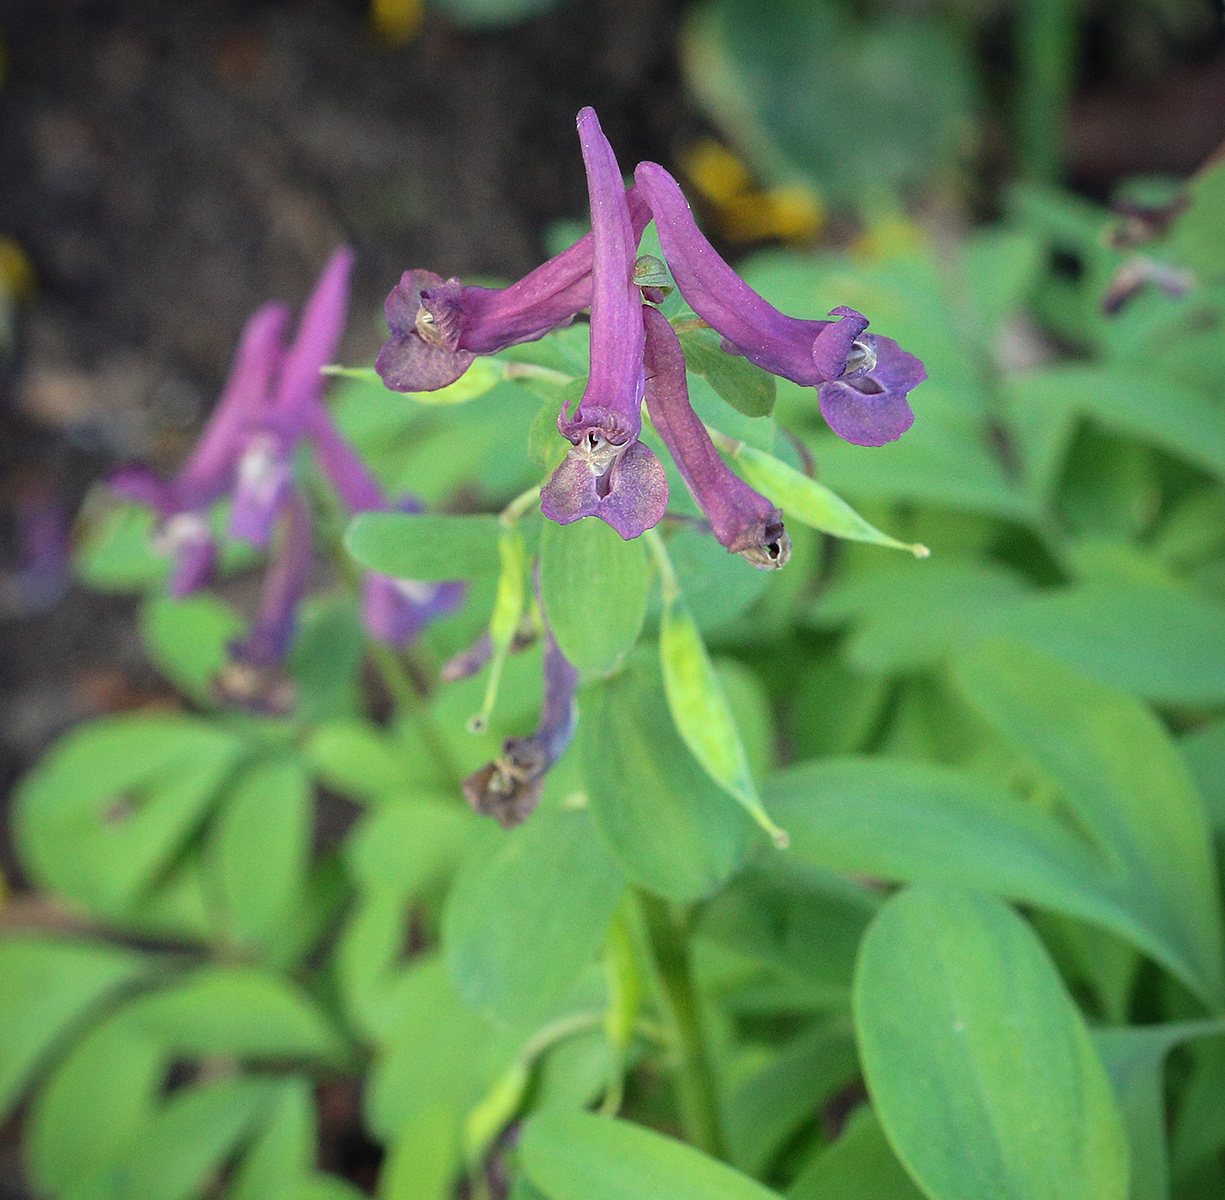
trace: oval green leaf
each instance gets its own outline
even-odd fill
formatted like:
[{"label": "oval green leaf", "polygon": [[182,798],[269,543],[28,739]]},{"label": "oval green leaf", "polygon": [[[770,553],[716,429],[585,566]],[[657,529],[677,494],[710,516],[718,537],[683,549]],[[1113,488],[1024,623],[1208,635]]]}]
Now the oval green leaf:
[{"label": "oval green leaf", "polygon": [[1127,1200],[1129,1179],[1128,1145],[1111,1085],[1085,1025],[1038,937],[1006,904],[987,896],[941,888],[915,888],[899,894],[883,907],[866,934],[856,974],[854,1012],[865,1076],[878,1116],[899,1158],[933,1200]]},{"label": "oval green leaf", "polygon": [[650,571],[641,540],[624,541],[607,523],[591,517],[564,526],[545,520],[540,538],[540,585],[544,606],[559,648],[581,672],[604,675],[614,670],[636,641],[645,620]]},{"label": "oval green leaf", "polygon": [[405,580],[440,581],[496,575],[499,569],[498,540],[498,518],[492,515],[409,514],[390,512],[370,512],[358,515],[350,523],[344,535],[344,547],[360,565],[378,573]]}]

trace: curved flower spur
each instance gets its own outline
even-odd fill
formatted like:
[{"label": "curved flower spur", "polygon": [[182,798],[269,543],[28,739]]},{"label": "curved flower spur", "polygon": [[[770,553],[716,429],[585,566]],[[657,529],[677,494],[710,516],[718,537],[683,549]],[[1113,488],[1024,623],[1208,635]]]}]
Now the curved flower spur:
[{"label": "curved flower spur", "polygon": [[846,306],[833,309],[836,321],[803,320],[782,314],[745,283],[702,236],[678,184],[662,166],[645,162],[638,165],[634,176],[655,220],[664,254],[679,290],[694,312],[723,337],[725,350],[742,355],[769,372],[804,386],[816,386],[823,416],[836,435],[859,445],[879,446],[899,438],[914,422],[906,395],[927,377],[921,362],[889,338],[865,333],[869,320]]},{"label": "curved flower spur", "polygon": [[[456,278],[445,280],[429,270],[407,271],[386,299],[385,312],[391,336],[376,360],[376,370],[389,389],[406,392],[430,392],[458,381],[477,356],[492,354],[520,343],[537,340],[569,322],[592,303],[593,234],[589,234],[506,289],[493,289],[463,284]],[[626,200],[630,211],[635,244],[651,218],[646,205],[632,188]]]},{"label": "curved flower spur", "polygon": [[563,407],[557,427],[574,446],[542,491],[541,512],[561,525],[592,515],[604,520],[625,539],[635,538],[662,519],[668,495],[665,471],[652,451],[641,442],[645,339],[641,290],[634,277],[638,243],[618,165],[593,109],[585,108],[578,116],[578,127],[589,187],[593,238],[590,373],[584,395],[572,415]]}]

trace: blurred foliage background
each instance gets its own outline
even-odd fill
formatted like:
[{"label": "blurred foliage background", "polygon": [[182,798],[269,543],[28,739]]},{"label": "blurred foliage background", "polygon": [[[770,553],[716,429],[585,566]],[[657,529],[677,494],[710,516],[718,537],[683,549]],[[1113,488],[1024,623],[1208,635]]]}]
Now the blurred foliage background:
[{"label": "blurred foliage background", "polygon": [[[221,597],[177,606],[158,594],[137,513],[113,509],[95,484],[118,461],[178,462],[218,393],[242,319],[269,295],[299,299],[334,243],[358,249],[357,292],[343,359],[367,363],[382,339],[381,299],[406,266],[496,280],[521,274],[586,220],[573,114],[593,103],[625,166],[652,158],[679,174],[710,233],[773,303],[808,318],[851,303],[928,364],[912,432],[877,452],[830,439],[802,390],[782,383],[769,432],[720,411],[719,428],[814,472],[886,531],[933,548],[926,563],[796,530],[796,561],[769,581],[679,535],[670,546],[693,610],[722,670],[758,772],[833,755],[868,754],[880,778],[816,766],[827,792],[853,811],[899,780],[956,825],[977,802],[940,807],[942,769],[975,787],[1010,788],[1075,829],[1092,822],[1095,777],[1071,775],[1054,734],[1030,710],[1069,694],[1104,712],[1098,764],[1117,783],[1128,736],[1191,764],[1217,841],[1225,827],[1225,297],[1224,172],[1204,166],[1225,139],[1225,28],[1214,0],[618,0],[251,0],[9,0],[0,6],[0,780],[7,792],[55,738],[92,717],[162,723],[154,760],[179,771],[177,820],[113,852],[86,840],[69,853],[40,795],[96,800],[97,779],[124,779],[125,752],[90,757],[88,732],[24,788],[21,856],[5,823],[1,925],[13,933],[117,930],[119,943],[75,942],[69,959],[10,941],[8,1003],[35,987],[48,1001],[24,1026],[10,1013],[0,1189],[68,1196],[128,1121],[155,1195],[201,1195],[237,1145],[263,1147],[232,1194],[256,1195],[283,1152],[369,1191],[415,1196],[405,1180],[454,1169],[412,1159],[485,1096],[533,1030],[489,1027],[450,990],[439,955],[408,972],[398,952],[439,945],[485,1012],[594,1002],[590,970],[623,876],[689,900],[728,886],[700,915],[700,983],[711,1002],[732,1162],[803,1199],[835,1195],[862,1161],[904,1189],[869,1113],[834,1159],[819,1157],[863,1093],[847,1023],[851,953],[878,899],[857,887],[742,866],[750,840],[741,829],[698,831],[699,854],[642,858],[647,829],[580,840],[559,816],[564,778],[526,839],[543,853],[584,854],[592,890],[575,900],[563,879],[517,878],[488,833],[429,803],[439,784],[401,767],[420,748],[410,720],[389,729],[359,720],[355,697],[370,691],[350,619],[319,597],[298,662],[311,731],[304,757],[281,762],[260,733],[192,724],[253,589],[237,556]],[[1117,1026],[1200,1014],[1220,950],[1187,913],[1220,897],[1166,893],[1139,872],[1135,890],[1155,893],[1104,933],[1039,877],[999,889],[1042,910],[1035,922],[1085,1013]],[[541,397],[507,385],[453,413],[388,407],[366,384],[338,390],[337,417],[383,478],[460,511],[503,504],[538,471],[523,448]],[[1220,1052],[1174,1056],[1172,1177],[1178,1198],[1221,1196]],[[982,880],[993,862],[881,849],[879,827],[841,828],[834,817],[795,841],[802,864],[876,878]],[[216,918],[206,899],[225,847],[248,836],[298,848],[284,875],[293,911]],[[581,1105],[608,1067],[594,1035],[545,1056],[536,1092]],[[637,659],[587,705],[616,738],[616,709],[661,712],[658,688]],[[954,654],[975,636],[1010,637],[1043,659],[1005,665],[1031,689],[1020,701],[994,691],[1004,666]],[[154,1126],[142,1106],[170,1064],[200,1086]],[[644,1070],[629,1097],[634,1119],[671,1128],[666,1085]],[[513,660],[505,687],[508,731],[533,707],[532,666]],[[426,640],[427,666],[462,646],[485,619],[475,610]],[[491,928],[520,954],[522,980],[486,986]],[[535,923],[571,904],[579,933],[542,957]],[[282,829],[249,831],[263,795],[294,796]],[[459,726],[477,702],[463,686],[439,698],[435,718]],[[817,1062],[820,1087],[780,1114],[773,1101]],[[1174,972],[1163,977],[1126,942],[1135,921],[1158,930],[1140,948]],[[166,1167],[147,1149],[180,1136],[195,1149]],[[799,767],[766,792],[782,808],[806,783]],[[463,761],[487,753],[498,729],[476,748],[460,727],[450,750]],[[547,363],[568,371],[581,349],[559,337]],[[115,1129],[88,1132],[116,1088]],[[319,967],[343,914],[340,966]],[[55,1065],[31,1117],[26,1084]],[[214,777],[230,757],[246,764],[237,785]],[[199,1023],[210,1011],[248,1014],[234,1025]],[[1180,871],[1140,846],[1145,870]]]}]

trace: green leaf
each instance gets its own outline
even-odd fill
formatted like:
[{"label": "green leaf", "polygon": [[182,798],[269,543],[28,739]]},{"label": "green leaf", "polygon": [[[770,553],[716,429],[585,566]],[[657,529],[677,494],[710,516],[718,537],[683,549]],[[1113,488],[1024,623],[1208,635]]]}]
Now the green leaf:
[{"label": "green leaf", "polygon": [[812,1161],[795,1180],[787,1192],[787,1200],[926,1200],[897,1159],[871,1109],[866,1107],[856,1112],[836,1142]]},{"label": "green leaf", "polygon": [[675,1197],[687,1200],[778,1200],[777,1193],[687,1145],[625,1121],[603,1118],[587,1113],[555,1109],[535,1114],[526,1124],[521,1144],[522,1161],[531,1180],[552,1200],[658,1200]]},{"label": "green leaf", "polygon": [[836,1091],[853,1082],[858,1076],[858,1061],[850,1027],[844,1016],[818,1024],[795,1039],[766,1064],[727,1092],[722,1107],[724,1128],[733,1166],[757,1176],[763,1175],[788,1138],[815,1115]]},{"label": "green leaf", "polygon": [[0,940],[0,1116],[6,1116],[37,1066],[67,1032],[110,993],[136,980],[149,969],[144,958],[130,952],[78,940],[17,934]]},{"label": "green leaf", "polygon": [[1091,1037],[1039,940],[1019,917],[995,898],[950,889],[916,888],[899,894],[883,906],[864,939],[856,977],[855,1020],[867,1082],[877,1114],[901,1160],[934,1200],[1127,1200],[1129,1148],[1114,1096]]},{"label": "green leaf", "polygon": [[904,543],[881,532],[860,516],[844,501],[828,488],[772,455],[742,443],[735,443],[735,448],[730,451],[746,480],[782,509],[786,515],[832,536],[909,551],[917,558],[926,558],[930,552],[926,546]]},{"label": "green leaf", "polygon": [[540,584],[543,603],[557,643],[564,655],[581,671],[598,675],[612,672],[635,643],[645,620],[650,571],[641,540],[625,541],[605,522],[587,517],[565,526],[545,520],[540,538]]},{"label": "green leaf", "polygon": [[280,1094],[272,1104],[267,1123],[247,1152],[226,1195],[226,1200],[297,1200],[297,1189],[309,1174],[317,1156],[316,1114],[311,1081],[305,1077],[292,1077],[281,1083]]},{"label": "green leaf", "polygon": [[509,1024],[543,1012],[560,999],[601,950],[611,916],[624,890],[624,878],[593,830],[585,811],[553,807],[540,809],[527,822],[508,833],[488,827],[464,865],[449,896],[443,920],[443,946],[448,968],[459,992],[473,1008],[493,1020]]},{"label": "green leaf", "polygon": [[729,354],[721,348],[719,336],[712,330],[689,330],[679,334],[688,371],[705,379],[719,396],[738,411],[751,418],[767,416],[772,412],[777,390],[775,377],[742,356]]},{"label": "green leaf", "polygon": [[85,905],[90,911],[109,916],[121,914],[169,863],[207,810],[244,750],[240,743],[226,732],[193,717],[139,715],[105,718],[79,728],[58,743],[22,783],[16,798],[15,827],[24,862],[39,884]]},{"label": "green leaf", "polygon": [[116,1162],[127,1142],[153,1117],[170,1058],[160,1045],[134,1031],[124,1008],[90,1030],[57,1066],[38,1093],[31,1107],[26,1128],[25,1159],[30,1175],[41,1190],[58,1195]]},{"label": "green leaf", "polygon": [[450,1200],[454,1193],[455,1180],[461,1166],[459,1150],[459,1114],[454,1108],[441,1104],[425,1105],[410,1117],[391,1146],[380,1177],[379,1200]]},{"label": "green leaf", "polygon": [[265,1114],[279,1091],[275,1083],[250,1079],[229,1079],[194,1085],[174,1093],[125,1150],[118,1164],[105,1173],[116,1183],[115,1200],[188,1200],[200,1194],[205,1184],[247,1134]]},{"label": "green leaf", "polygon": [[196,1056],[227,1055],[249,1058],[335,1058],[343,1049],[339,1036],[314,1003],[285,979],[253,968],[237,967],[203,967],[169,987],[142,997],[129,1009],[132,1028],[170,1048],[175,1054]]},{"label": "green leaf", "polygon": [[313,822],[313,796],[310,781],[300,762],[290,757],[259,762],[244,770],[230,788],[213,827],[211,850],[216,889],[223,903],[228,931],[237,943],[275,952],[277,935],[301,902],[309,865]]},{"label": "green leaf", "polygon": [[1195,1038],[1225,1034],[1225,1026],[1219,1021],[1202,1021],[1137,1028],[1104,1028],[1093,1031],[1094,1041],[1113,1084],[1128,1134],[1131,1153],[1131,1181],[1130,1200],[1169,1200],[1169,1179],[1163,1070],[1166,1056],[1175,1046]]},{"label": "green leaf", "polygon": [[1023,400],[1059,412],[1070,412],[1089,418],[1106,430],[1142,439],[1181,457],[1220,477],[1225,476],[1225,415],[1220,406],[1199,392],[1169,378],[1138,375],[1133,371],[1080,365],[1048,368],[1010,381],[1009,390]]},{"label": "green leaf", "polygon": [[1181,738],[1180,745],[1183,755],[1195,779],[1214,832],[1219,835],[1225,832],[1225,720],[1219,720]]},{"label": "green leaf", "polygon": [[982,615],[978,631],[1022,642],[1047,653],[1107,685],[1118,687],[1158,703],[1197,705],[1225,702],[1225,609],[1190,592],[1117,579],[1109,583],[1089,583],[1035,594]]},{"label": "green leaf", "polygon": [[734,716],[694,620],[674,586],[666,592],[660,631],[660,654],[666,696],[676,729],[687,747],[713,781],[737,801],[770,836],[780,849],[787,844],[787,833],[772,821],[761,802]]},{"label": "green leaf", "polygon": [[161,593],[153,593],[146,598],[140,613],[141,633],[155,662],[172,683],[194,699],[209,707],[213,704],[213,679],[229,659],[228,644],[241,634],[244,622],[231,606],[214,596],[202,592],[179,600]]},{"label": "green leaf", "polygon": [[767,801],[792,834],[792,854],[800,861],[846,873],[908,882],[947,883],[975,889],[1079,917],[1111,929],[1158,960],[1194,988],[1208,990],[1193,959],[1150,902],[1122,881],[1102,853],[1055,818],[983,779],[934,765],[896,760],[832,759],[796,767],[772,777],[766,788]]},{"label": "green leaf", "polygon": [[1185,764],[1164,728],[1139,701],[1083,678],[1047,656],[1010,642],[991,641],[977,644],[955,660],[955,677],[962,691],[994,726],[1053,780],[1112,868],[1120,893],[1179,954],[1201,996],[1225,1002],[1225,967],[1217,874],[1205,812]]},{"label": "green leaf", "polygon": [[388,793],[408,791],[418,779],[419,768],[385,732],[368,720],[359,718],[342,718],[320,725],[311,734],[303,750],[313,767],[330,786],[352,796],[375,799]]},{"label": "green leaf", "polygon": [[358,515],[350,523],[344,535],[344,547],[358,563],[367,569],[399,579],[429,581],[451,580],[496,575],[499,569],[497,543],[498,517],[490,515],[409,514],[389,512],[371,512]]},{"label": "green leaf", "polygon": [[155,551],[152,545],[158,518],[149,508],[133,503],[119,503],[110,508],[95,522],[87,524],[85,536],[75,553],[75,570],[85,584],[93,590],[108,592],[138,591],[149,585],[162,582],[168,572],[168,559]]},{"label": "green leaf", "polygon": [[1174,229],[1172,250],[1179,259],[1209,279],[1225,274],[1225,238],[1222,234],[1222,227],[1225,222],[1225,165],[1212,161],[1195,174],[1189,184],[1190,205],[1179,217]]},{"label": "green leaf", "polygon": [[341,596],[309,597],[302,608],[299,631],[289,654],[288,667],[297,689],[297,704],[294,715],[299,721],[312,723],[354,715],[361,707],[360,674],[365,641],[358,608],[349,598]]},{"label": "green leaf", "polygon": [[652,662],[635,655],[620,674],[585,688],[580,703],[582,714],[578,734],[592,820],[618,864],[632,881],[673,900],[696,900],[713,894],[740,865],[752,840],[753,826],[741,810],[727,803],[723,793],[690,754],[672,722],[662,684]]}]

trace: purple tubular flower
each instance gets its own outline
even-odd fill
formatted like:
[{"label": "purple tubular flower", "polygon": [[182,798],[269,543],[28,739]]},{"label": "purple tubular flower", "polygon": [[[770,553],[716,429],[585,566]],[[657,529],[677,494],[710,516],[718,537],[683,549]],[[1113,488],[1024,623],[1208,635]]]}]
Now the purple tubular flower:
[{"label": "purple tubular flower", "polygon": [[[456,608],[467,594],[463,582],[434,583],[399,579],[367,571],[363,578],[363,625],[372,637],[398,647],[410,644],[429,621]],[[308,418],[310,435],[314,443],[318,463],[345,505],[352,513],[387,510],[388,506],[378,483],[337,429],[325,407],[316,397],[311,400]],[[424,508],[414,497],[404,497],[396,507],[398,511],[419,512]]]},{"label": "purple tubular flower", "polygon": [[281,510],[284,515],[283,535],[266,573],[258,612],[246,636],[229,645],[230,659],[214,680],[214,691],[220,700],[263,713],[283,715],[291,710],[296,700],[296,689],[284,666],[297,626],[298,608],[308,584],[313,563],[312,521],[308,507],[296,492],[291,492]]},{"label": "purple tubular flower", "polygon": [[226,386],[193,451],[172,481],[161,480],[145,466],[129,465],[112,474],[108,483],[118,495],[153,508],[160,518],[156,546],[174,561],[169,587],[171,595],[182,598],[211,581],[215,570],[216,550],[206,512],[232,485],[236,462],[243,450],[247,428],[262,419],[269,407],[273,381],[282,358],[282,337],[288,321],[288,310],[281,304],[269,304],[259,309],[246,323]]},{"label": "purple tubular flower", "polygon": [[[386,300],[385,312],[391,336],[378,356],[375,367],[389,389],[407,392],[433,391],[457,381],[476,356],[495,353],[510,346],[539,339],[552,330],[570,322],[577,313],[591,306],[592,297],[593,234],[588,234],[505,290],[462,285],[457,278],[446,280],[427,270],[406,271]],[[651,219],[648,208],[633,188],[627,196],[636,241]]]},{"label": "purple tubular flower", "polygon": [[348,247],[339,247],[329,259],[305,307],[294,342],[282,356],[273,402],[260,422],[247,430],[244,447],[238,462],[230,526],[230,535],[263,547],[267,542],[273,525],[293,486],[293,453],[307,423],[311,404],[317,401],[322,391],[321,368],[335,357],[345,321],[353,253]]},{"label": "purple tubular flower", "polygon": [[591,108],[579,113],[578,124],[591,201],[593,242],[590,373],[584,395],[572,416],[563,408],[558,419],[559,430],[574,446],[542,491],[542,513],[562,525],[587,516],[598,516],[626,539],[636,537],[659,522],[667,505],[667,478],[654,453],[639,441],[644,383],[643,353],[645,341],[641,293],[634,281],[637,242],[615,156]]},{"label": "purple tubular flower", "polygon": [[766,370],[804,386],[817,386],[821,411],[836,435],[856,444],[878,446],[899,438],[914,421],[906,396],[926,376],[922,363],[888,338],[864,333],[869,321],[852,309],[841,307],[831,313],[838,321],[812,321],[790,317],[778,311],[744,282],[701,234],[678,184],[662,166],[644,162],[636,169],[636,181],[654,216],[664,253],[680,291],[697,315],[723,336],[728,348]]},{"label": "purple tubular flower", "polygon": [[717,541],[731,552],[740,554],[756,567],[766,569],[783,567],[790,558],[791,544],[783,524],[781,511],[726,467],[703,424],[689,405],[685,361],[678,337],[667,319],[652,307],[644,311],[646,338],[646,401],[653,424],[670,452],[694,499],[709,520]]},{"label": "purple tubular flower", "polygon": [[509,829],[519,824],[533,812],[539,801],[547,771],[556,763],[569,744],[577,726],[578,713],[575,698],[579,674],[558,648],[546,623],[544,654],[544,696],[540,719],[536,729],[530,736],[507,738],[503,743],[501,757],[468,776],[462,783],[464,795],[476,813],[493,817],[502,826]]}]

